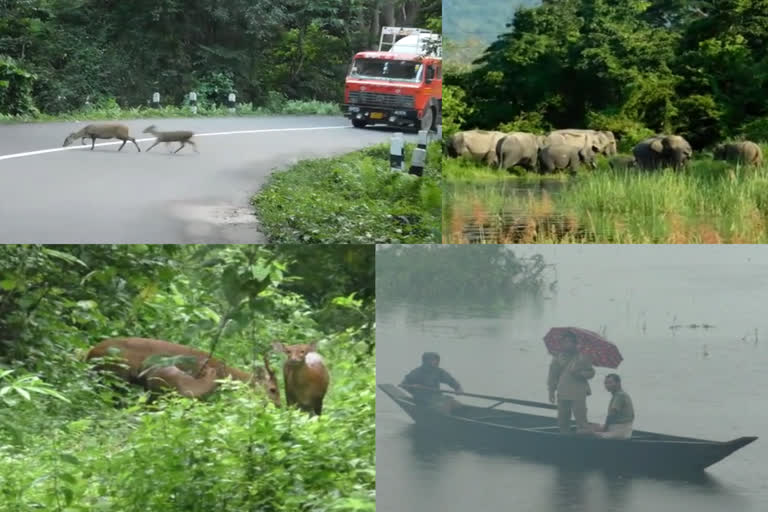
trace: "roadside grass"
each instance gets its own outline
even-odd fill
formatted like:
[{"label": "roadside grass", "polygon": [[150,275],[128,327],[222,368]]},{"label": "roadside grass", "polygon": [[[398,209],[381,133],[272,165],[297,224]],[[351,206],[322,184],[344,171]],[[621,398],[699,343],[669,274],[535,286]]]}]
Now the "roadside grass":
[{"label": "roadside grass", "polygon": [[159,108],[145,107],[120,107],[114,100],[110,100],[74,111],[60,114],[51,114],[39,113],[32,115],[11,115],[0,113],[0,123],[5,124],[39,122],[98,120],[121,120],[152,118],[194,117],[257,116],[282,115],[341,115],[341,110],[338,104],[330,102],[295,100],[288,100],[255,107],[250,103],[237,104],[234,113],[230,112],[228,107],[215,105],[211,106],[199,105],[195,115],[190,106],[167,106]]},{"label": "roadside grass", "polygon": [[562,181],[562,188],[554,194],[544,189],[520,190],[537,179],[535,175],[527,174],[520,177],[498,172],[496,180],[489,179],[489,174],[497,171],[464,162],[446,161],[444,172],[447,184],[443,243],[768,243],[768,165],[752,167],[717,161],[704,157],[693,161],[682,173],[668,169],[658,172],[614,171],[602,161],[595,172],[584,172],[572,179],[562,176],[538,178],[542,183],[548,180]]},{"label": "roadside grass", "polygon": [[[419,178],[408,173],[392,172],[389,165],[389,147],[386,143],[337,157],[301,161],[289,169],[273,174],[268,183],[251,199],[264,231],[271,242],[288,243],[440,243],[442,195],[441,188],[441,151],[439,143],[433,142],[428,147],[427,162],[423,177]],[[406,145],[406,168],[410,163],[414,145]]]}]

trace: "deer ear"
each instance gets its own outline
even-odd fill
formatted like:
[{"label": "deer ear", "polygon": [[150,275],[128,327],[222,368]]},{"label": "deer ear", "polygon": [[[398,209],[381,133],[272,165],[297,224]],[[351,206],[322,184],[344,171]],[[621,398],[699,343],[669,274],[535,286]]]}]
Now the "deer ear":
[{"label": "deer ear", "polygon": [[272,344],[273,349],[279,352],[284,352],[286,351],[285,347],[282,343],[278,341],[274,341]]},{"label": "deer ear", "polygon": [[308,350],[309,352],[313,352],[317,350],[316,349],[317,342],[313,342],[309,344],[308,345]]}]

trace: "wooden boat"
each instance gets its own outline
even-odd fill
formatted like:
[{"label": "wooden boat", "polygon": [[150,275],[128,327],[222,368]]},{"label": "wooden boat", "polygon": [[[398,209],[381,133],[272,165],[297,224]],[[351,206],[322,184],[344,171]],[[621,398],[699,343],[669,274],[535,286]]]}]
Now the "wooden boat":
[{"label": "wooden boat", "polygon": [[743,437],[725,442],[714,441],[641,431],[634,431],[630,440],[606,440],[587,436],[560,434],[554,414],[546,416],[496,409],[503,402],[552,409],[553,405],[527,401],[465,394],[474,397],[482,397],[496,402],[486,407],[463,405],[449,415],[416,405],[413,398],[401,389],[391,384],[380,384],[379,388],[401,407],[415,422],[416,426],[437,434],[459,440],[462,444],[500,451],[560,464],[582,467],[598,467],[628,473],[691,473],[700,472],[741,448],[755,441],[758,437]]}]

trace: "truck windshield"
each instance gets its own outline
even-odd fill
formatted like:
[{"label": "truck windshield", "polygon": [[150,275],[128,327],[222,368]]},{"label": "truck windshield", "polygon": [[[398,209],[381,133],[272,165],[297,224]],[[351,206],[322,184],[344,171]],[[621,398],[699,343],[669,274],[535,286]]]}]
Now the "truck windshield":
[{"label": "truck windshield", "polygon": [[351,77],[371,79],[384,79],[420,82],[422,74],[422,63],[412,61],[404,60],[355,59],[350,74]]}]

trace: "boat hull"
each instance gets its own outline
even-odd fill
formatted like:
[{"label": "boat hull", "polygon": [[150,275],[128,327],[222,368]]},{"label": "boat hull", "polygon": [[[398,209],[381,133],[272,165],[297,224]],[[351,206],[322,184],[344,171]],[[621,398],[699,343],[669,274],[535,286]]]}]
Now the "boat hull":
[{"label": "boat hull", "polygon": [[744,446],[754,441],[757,437],[743,437],[727,442],[722,442],[636,431],[631,440],[605,440],[592,437],[559,434],[554,417],[528,414],[485,407],[464,406],[452,415],[445,415],[416,405],[411,397],[395,386],[384,384],[378,387],[397,403],[415,422],[417,427],[438,435],[454,439],[469,447],[500,451],[566,466],[583,467],[598,467],[626,473],[691,473],[700,472]]}]

